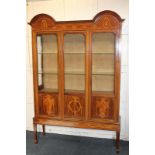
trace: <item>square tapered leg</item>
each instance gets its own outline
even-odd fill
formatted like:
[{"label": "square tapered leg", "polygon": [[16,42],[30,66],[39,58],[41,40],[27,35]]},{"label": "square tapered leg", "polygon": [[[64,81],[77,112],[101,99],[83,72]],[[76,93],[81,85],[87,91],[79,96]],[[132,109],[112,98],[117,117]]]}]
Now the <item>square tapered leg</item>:
[{"label": "square tapered leg", "polygon": [[44,137],[45,133],[45,125],[42,125],[42,134]]},{"label": "square tapered leg", "polygon": [[119,153],[120,151],[120,131],[117,131],[116,134],[116,153]]},{"label": "square tapered leg", "polygon": [[38,143],[37,130],[37,124],[33,124],[34,130],[34,144],[37,144]]}]

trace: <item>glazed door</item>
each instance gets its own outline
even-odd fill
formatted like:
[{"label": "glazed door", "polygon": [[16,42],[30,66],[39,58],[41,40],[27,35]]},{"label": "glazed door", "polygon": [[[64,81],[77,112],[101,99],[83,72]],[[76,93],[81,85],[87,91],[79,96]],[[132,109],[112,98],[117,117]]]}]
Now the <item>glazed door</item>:
[{"label": "glazed door", "polygon": [[92,92],[91,111],[91,115],[92,119],[98,120],[101,121],[109,120],[113,120],[114,116],[114,104],[115,76],[115,34],[113,33],[95,32],[93,33],[92,34]]},{"label": "glazed door", "polygon": [[56,33],[52,33],[50,34],[41,34],[37,35],[37,46],[38,66],[38,82],[39,102],[39,114],[44,116],[53,117],[58,117],[59,113],[58,98],[59,95],[58,80],[58,37]]},{"label": "glazed door", "polygon": [[64,43],[64,69],[64,118],[66,119],[83,120],[85,117],[85,70],[85,54],[86,48],[85,44],[86,40],[85,35],[84,33],[64,33],[63,37]]}]

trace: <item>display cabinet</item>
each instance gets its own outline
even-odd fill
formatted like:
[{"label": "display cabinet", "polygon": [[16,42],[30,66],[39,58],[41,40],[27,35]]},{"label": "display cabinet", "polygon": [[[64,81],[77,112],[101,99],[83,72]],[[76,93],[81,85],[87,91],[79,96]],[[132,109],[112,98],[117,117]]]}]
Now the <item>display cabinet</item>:
[{"label": "display cabinet", "polygon": [[43,135],[45,132],[45,125],[62,126],[109,130],[116,131],[116,142],[117,150],[119,149],[120,129],[119,102],[120,104],[120,60],[119,41],[121,29],[122,18],[115,12],[106,10],[99,13],[92,20],[78,21],[55,21],[51,16],[44,14],[37,15],[31,20],[30,24],[32,27],[32,43],[33,65],[34,100],[35,111],[35,115],[33,119],[34,129],[34,142],[38,143],[37,134],[37,124],[41,124],[43,128]]}]

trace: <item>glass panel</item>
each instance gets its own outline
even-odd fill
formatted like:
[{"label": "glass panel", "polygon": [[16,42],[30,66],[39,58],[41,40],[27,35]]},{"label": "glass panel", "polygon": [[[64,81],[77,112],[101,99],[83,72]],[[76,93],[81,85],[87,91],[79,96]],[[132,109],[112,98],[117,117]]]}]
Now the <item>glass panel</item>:
[{"label": "glass panel", "polygon": [[67,53],[85,53],[85,39],[84,35],[80,34],[65,34],[64,39],[64,44],[65,42],[64,47],[64,52]]},{"label": "glass panel", "polygon": [[92,90],[95,91],[102,91],[113,92],[114,90],[114,65],[115,59],[114,61],[115,55],[115,37],[114,33],[105,33],[101,32],[101,33],[98,32],[93,34],[92,51]]},{"label": "glass panel", "polygon": [[55,74],[43,74],[43,78],[44,88],[53,89],[57,89],[57,83],[58,83],[57,79],[57,75]]},{"label": "glass panel", "polygon": [[84,35],[80,34],[65,34],[64,37],[64,63],[65,81],[65,92],[76,91],[84,91],[85,89],[85,39]]},{"label": "glass panel", "polygon": [[44,35],[38,35],[37,38],[37,44],[38,62],[38,83],[40,91],[46,90],[57,91],[58,87],[58,82],[57,77],[58,79],[57,70],[57,55],[58,51],[57,42],[57,36],[54,34],[46,34]]},{"label": "glass panel", "polygon": [[66,54],[64,55],[65,61],[65,73],[69,73],[67,72],[74,73],[84,73],[85,66],[84,62],[85,64],[84,58],[85,60],[85,55],[83,54]]},{"label": "glass panel", "polygon": [[92,90],[95,91],[103,91],[112,92],[113,91],[114,81],[114,76],[110,75],[103,75],[99,74],[101,75],[93,75],[92,78]]},{"label": "glass panel", "polygon": [[93,36],[93,53],[114,53],[115,46],[114,41],[115,43],[115,38],[114,33],[104,33],[100,32],[102,33],[94,33]]},{"label": "glass panel", "polygon": [[96,54],[92,54],[92,61],[93,63],[92,68],[92,72],[93,74],[97,73],[114,74],[114,54],[99,54],[101,55]]},{"label": "glass panel", "polygon": [[85,76],[84,75],[72,74],[65,74],[65,90],[68,91],[81,91],[79,90],[84,91],[85,87],[85,80],[84,82]]},{"label": "glass panel", "polygon": [[43,58],[42,66],[43,64],[42,72],[45,73],[57,73],[57,54],[42,54],[42,60]]}]

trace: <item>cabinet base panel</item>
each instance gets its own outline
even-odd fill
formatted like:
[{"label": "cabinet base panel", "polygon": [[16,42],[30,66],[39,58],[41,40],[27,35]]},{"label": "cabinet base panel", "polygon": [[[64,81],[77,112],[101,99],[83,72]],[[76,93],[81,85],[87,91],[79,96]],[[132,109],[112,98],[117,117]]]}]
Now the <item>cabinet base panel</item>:
[{"label": "cabinet base panel", "polygon": [[33,117],[33,123],[36,124],[45,125],[60,126],[69,127],[80,128],[95,129],[107,130],[114,131],[118,131],[119,133],[120,129],[120,124],[119,122],[115,123],[104,123],[100,122],[86,121],[72,121],[68,120],[70,121],[64,120],[55,120],[40,118],[35,117],[34,119]]}]

